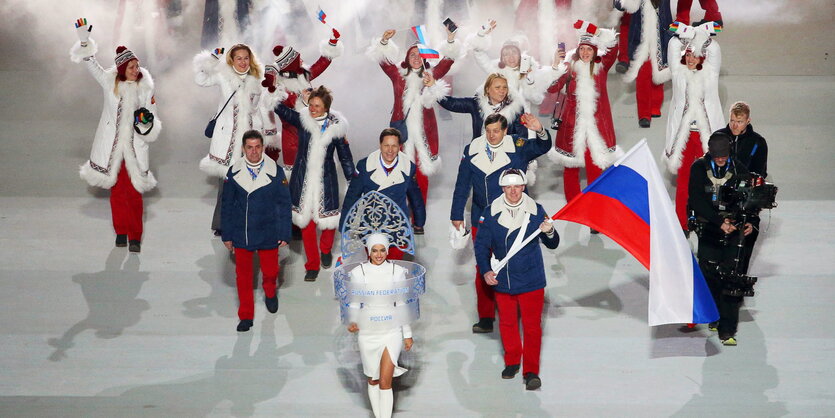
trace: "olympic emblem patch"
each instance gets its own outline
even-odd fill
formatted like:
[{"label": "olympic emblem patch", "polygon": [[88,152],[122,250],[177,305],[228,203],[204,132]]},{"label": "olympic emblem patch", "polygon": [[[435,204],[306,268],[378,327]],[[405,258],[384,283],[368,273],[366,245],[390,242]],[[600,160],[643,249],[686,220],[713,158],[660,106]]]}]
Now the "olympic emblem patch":
[{"label": "olympic emblem patch", "polygon": [[516,147],[521,147],[525,144],[525,140],[522,138],[517,138],[515,142]]}]

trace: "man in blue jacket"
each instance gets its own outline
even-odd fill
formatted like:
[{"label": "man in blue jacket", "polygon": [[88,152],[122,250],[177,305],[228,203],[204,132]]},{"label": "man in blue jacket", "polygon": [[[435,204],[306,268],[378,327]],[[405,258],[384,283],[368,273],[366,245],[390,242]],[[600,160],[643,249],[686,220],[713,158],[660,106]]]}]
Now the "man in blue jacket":
[{"label": "man in blue jacket", "polygon": [[[472,141],[464,149],[460,162],[454,190],[450,219],[454,228],[459,230],[463,229],[465,208],[472,190],[471,223],[474,240],[478,231],[477,221],[482,212],[493,200],[502,195],[502,190],[499,184],[499,177],[503,170],[510,168],[525,170],[530,162],[549,151],[552,146],[551,136],[535,116],[528,114],[521,115],[521,119],[525,126],[536,133],[536,139],[527,140],[521,137],[508,135],[508,120],[500,114],[492,114],[485,119],[485,133]],[[484,284],[477,266],[475,281],[477,305],[479,320],[472,328],[473,333],[492,333],[495,311],[495,306],[492,288]]]},{"label": "man in blue jacket", "polygon": [[222,239],[226,247],[235,254],[236,266],[236,279],[239,303],[237,332],[246,332],[252,327],[254,315],[253,280],[252,262],[254,252],[258,251],[262,273],[266,307],[271,314],[277,312],[278,306],[277,280],[278,276],[278,248],[286,246],[291,234],[290,193],[283,170],[278,168],[275,162],[264,154],[263,136],[257,131],[251,130],[244,133],[242,139],[245,158],[239,160],[230,167],[225,178],[222,199]]},{"label": "man in blue jacket", "polygon": [[[401,133],[396,128],[386,128],[381,132],[379,140],[380,148],[356,164],[355,173],[344,198],[339,227],[341,232],[347,214],[357,201],[365,194],[373,190],[378,191],[391,199],[407,214],[411,214],[413,221],[415,234],[421,234],[426,220],[425,204],[416,179],[416,165],[400,150],[401,142]],[[394,246],[389,253],[389,259],[402,259],[402,253]]]},{"label": "man in blue jacket", "polygon": [[[544,209],[524,192],[527,181],[523,170],[509,169],[503,172],[499,180],[504,194],[493,201],[483,212],[479,221],[479,233],[475,241],[475,255],[479,268],[484,272],[484,282],[494,288],[496,304],[499,312],[499,326],[504,352],[505,368],[502,373],[502,379],[512,379],[519,372],[521,359],[526,390],[534,390],[540,387],[539,368],[542,328],[541,323],[546,278],[540,243],[551,249],[558,248],[559,236]],[[524,345],[520,338],[519,327],[520,313],[524,336]],[[536,233],[536,238],[525,244],[524,239]]]}]

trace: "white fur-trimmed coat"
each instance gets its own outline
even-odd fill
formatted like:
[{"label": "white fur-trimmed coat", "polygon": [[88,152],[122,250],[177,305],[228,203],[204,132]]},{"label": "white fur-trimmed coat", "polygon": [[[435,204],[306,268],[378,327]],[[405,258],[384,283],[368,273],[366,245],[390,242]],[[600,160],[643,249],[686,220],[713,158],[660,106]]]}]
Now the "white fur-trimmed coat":
[{"label": "white fur-trimmed coat", "polygon": [[673,93],[668,114],[666,134],[666,143],[662,158],[670,172],[675,174],[682,165],[682,155],[690,134],[690,122],[695,121],[700,134],[703,152],[707,152],[707,144],[711,133],[726,126],[725,116],[721,106],[718,91],[718,81],[721,62],[721,51],[718,43],[712,40],[706,50],[706,55],[702,70],[691,71],[680,62],[682,44],[680,40],[674,37],[668,44],[668,54],[671,73]]},{"label": "white fur-trimmed coat", "polygon": [[499,59],[490,59],[486,53],[492,42],[491,35],[482,36],[475,34],[467,38],[468,47],[472,49],[472,54],[479,67],[488,74],[499,73],[507,79],[509,90],[513,92],[516,97],[522,98],[525,106],[523,110],[527,113],[531,112],[532,105],[539,105],[543,100],[548,87],[554,83],[565,71],[565,66],[559,66],[557,70],[548,65],[542,66],[531,57],[533,71],[525,76],[520,74],[520,69],[508,67],[499,68]]},{"label": "white fur-trimmed coat", "polygon": [[402,149],[409,157],[416,160],[421,173],[428,176],[437,172],[441,166],[441,159],[438,152],[439,148],[438,129],[433,104],[448,93],[448,85],[439,81],[449,72],[454,61],[463,55],[457,41],[444,43],[439,49],[444,56],[437,65],[425,71],[430,71],[438,82],[432,88],[424,88],[422,77],[415,73],[402,68],[400,64],[405,58],[400,56],[400,50],[392,39],[383,45],[380,38],[374,38],[365,54],[378,63],[383,71],[391,79],[394,98],[391,120],[392,124],[405,120],[405,141]]},{"label": "white fur-trimmed coat", "polygon": [[644,62],[649,61],[651,66],[653,83],[661,84],[670,79],[670,69],[661,63],[659,30],[666,30],[666,28],[659,28],[659,19],[658,12],[652,4],[651,0],[620,0],[626,12],[633,14],[641,12],[641,34],[640,43],[635,50],[628,70],[624,75],[624,81],[631,82],[637,78],[638,73]]},{"label": "white fur-trimmed coat", "polygon": [[215,57],[208,51],[203,51],[194,57],[193,62],[196,83],[202,87],[220,86],[221,98],[215,112],[219,112],[233,92],[237,90],[228,105],[218,117],[207,156],[201,160],[199,166],[204,172],[221,178],[225,177],[229,167],[242,156],[241,140],[244,132],[251,129],[262,130],[262,114],[259,105],[263,89],[258,78],[247,74],[242,81],[233,68]]},{"label": "white fur-trimmed coat", "polygon": [[[93,186],[109,189],[115,184],[123,160],[133,186],[138,192],[143,193],[154,188],[157,182],[149,166],[148,143],[156,141],[162,128],[162,123],[157,113],[154,97],[154,84],[150,73],[144,68],[140,68],[143,77],[137,82],[119,82],[117,95],[114,90],[117,73],[116,66],[104,70],[95,58],[97,47],[95,42],[91,39],[85,48],[77,41],[70,51],[71,61],[78,63],[83,61],[88,70],[103,89],[104,104],[89,158],[80,168],[80,177]],[[147,108],[155,117],[151,131],[146,135],[137,134],[134,130],[134,111],[142,107]],[[141,131],[147,131],[148,125],[139,125]]]}]

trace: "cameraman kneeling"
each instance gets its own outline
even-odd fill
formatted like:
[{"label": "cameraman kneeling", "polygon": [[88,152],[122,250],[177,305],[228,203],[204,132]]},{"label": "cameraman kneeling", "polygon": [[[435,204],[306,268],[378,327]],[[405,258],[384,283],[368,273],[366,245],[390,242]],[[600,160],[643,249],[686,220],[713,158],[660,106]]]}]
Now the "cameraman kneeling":
[{"label": "cameraman kneeling", "polygon": [[[719,311],[718,332],[723,345],[736,345],[735,337],[742,296],[753,295],[752,284],[756,279],[745,276],[751,251],[739,250],[744,247],[744,241],[755,229],[760,221],[756,214],[743,211],[736,192],[741,180],[750,177],[747,168],[730,158],[730,136],[721,132],[714,132],[708,142],[708,153],[693,163],[690,171],[688,204],[698,222],[695,228],[698,234],[698,255],[700,267],[705,277]],[[747,217],[746,223],[740,223]]]}]

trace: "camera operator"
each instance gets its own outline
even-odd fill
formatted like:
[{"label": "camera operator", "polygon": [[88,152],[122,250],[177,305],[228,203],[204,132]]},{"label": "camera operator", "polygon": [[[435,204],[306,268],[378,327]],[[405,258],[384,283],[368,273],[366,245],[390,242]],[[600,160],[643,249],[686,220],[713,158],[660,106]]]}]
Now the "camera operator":
[{"label": "camera operator", "polygon": [[768,149],[766,141],[760,134],[754,131],[750,116],[750,106],[745,102],[741,101],[737,101],[729,108],[729,122],[727,126],[718,131],[728,134],[731,139],[731,157],[745,165],[751,173],[756,173],[763,177],[767,177],[767,165]]},{"label": "camera operator", "polygon": [[[755,173],[765,178],[767,177],[767,163],[768,149],[766,140],[753,129],[750,117],[750,107],[746,102],[738,101],[731,106],[729,112],[729,124],[718,131],[729,135],[731,142],[731,150],[730,157],[738,163],[742,163],[751,173]],[[746,271],[755,242],[756,242],[760,231],[755,229],[750,236],[746,237],[745,244],[745,251],[748,255],[744,259],[744,266]]]},{"label": "camera operator", "polygon": [[[698,236],[698,256],[700,265],[720,314],[719,324],[711,323],[710,328],[717,327],[720,339],[724,345],[736,345],[735,335],[737,330],[739,310],[743,296],[753,294],[751,288],[755,279],[745,276],[750,255],[747,247],[740,248],[740,232],[747,238],[758,227],[759,219],[755,213],[742,211],[740,202],[722,195],[733,195],[740,181],[750,177],[747,168],[730,157],[731,139],[725,132],[713,132],[708,143],[708,154],[692,163],[690,172],[688,204],[697,221],[696,229]],[[748,218],[744,224],[737,218]]]}]

